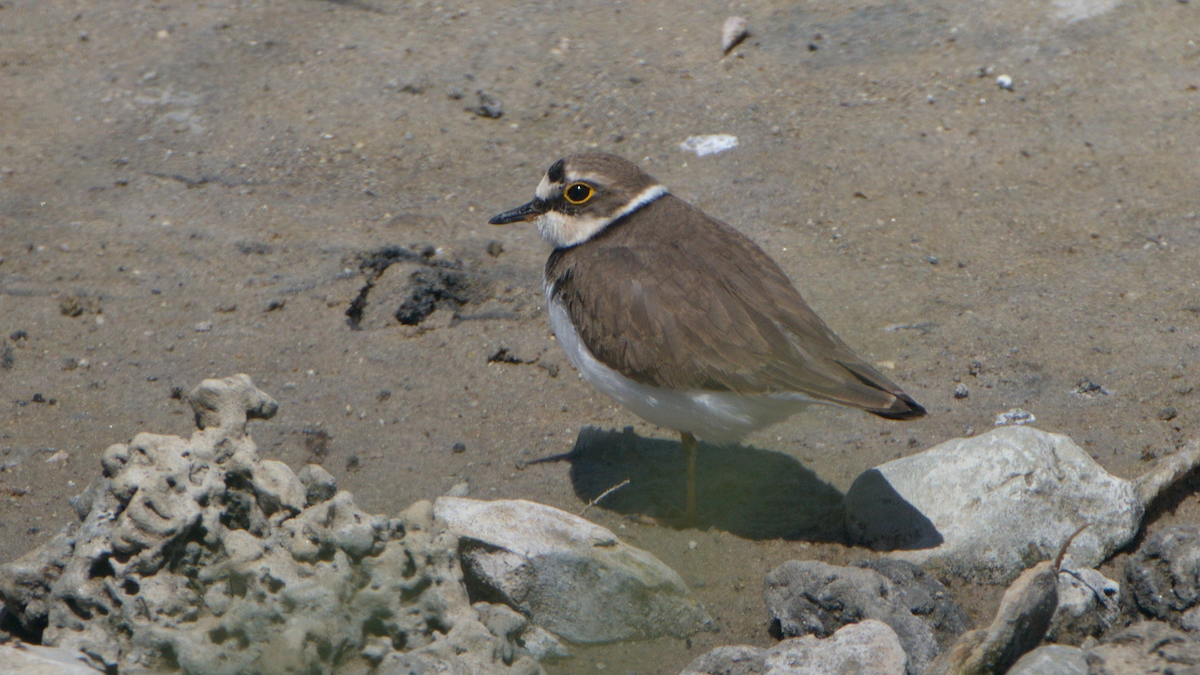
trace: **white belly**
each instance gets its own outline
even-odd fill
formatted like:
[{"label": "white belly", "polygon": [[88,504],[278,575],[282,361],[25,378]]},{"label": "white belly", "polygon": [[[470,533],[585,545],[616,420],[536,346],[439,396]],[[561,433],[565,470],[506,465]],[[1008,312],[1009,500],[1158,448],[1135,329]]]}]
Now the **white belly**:
[{"label": "white belly", "polygon": [[562,304],[547,297],[547,303],[552,329],[568,358],[590,384],[652,424],[690,433],[701,439],[717,443],[735,442],[751,432],[779,422],[816,402],[798,393],[764,394],[742,394],[701,390],[677,391],[637,383],[598,361],[582,342]]}]

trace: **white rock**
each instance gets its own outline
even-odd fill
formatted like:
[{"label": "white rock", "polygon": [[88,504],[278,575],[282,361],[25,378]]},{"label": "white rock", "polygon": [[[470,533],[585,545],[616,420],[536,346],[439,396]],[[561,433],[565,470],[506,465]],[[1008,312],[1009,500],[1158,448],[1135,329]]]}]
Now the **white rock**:
[{"label": "white rock", "polygon": [[1036,421],[1036,417],[1031,413],[1019,408],[1015,408],[997,415],[994,421],[995,426],[1031,424]]},{"label": "white rock", "polygon": [[838,675],[846,673],[860,673],[872,675],[903,675],[906,669],[907,657],[895,633],[885,624],[876,620],[867,620],[862,622],[846,625],[824,640],[811,635],[784,640],[768,650],[747,646],[731,646],[719,647],[696,659],[683,670],[681,675]]},{"label": "white rock", "polygon": [[711,619],[677,574],[651,554],[621,542],[611,531],[560,510],[523,500],[482,501],[442,496],[434,505],[435,516],[447,523],[450,532],[464,540],[460,547],[464,573],[472,583],[483,584],[533,622],[572,642],[592,643],[670,635],[682,638],[710,625]]},{"label": "white rock", "polygon": [[680,145],[681,151],[692,152],[701,157],[722,152],[738,146],[738,137],[727,134],[690,136]]},{"label": "white rock", "polygon": [[1076,647],[1064,646],[1056,644],[1047,644],[1023,655],[1005,675],[1088,675],[1089,671],[1084,651]]},{"label": "white rock", "polygon": [[525,631],[521,636],[523,645],[533,658],[539,661],[568,658],[572,656],[571,651],[560,642],[552,633],[538,626],[533,626]]},{"label": "white rock", "polygon": [[718,647],[692,661],[679,675],[758,675],[763,672],[766,650],[751,646],[740,645]]},{"label": "white rock", "polygon": [[1107,578],[1097,570],[1078,565],[1072,556],[1067,555],[1062,562],[1058,576],[1058,605],[1047,635],[1047,641],[1062,644],[1078,644],[1088,636],[1098,637],[1108,632],[1120,617],[1120,584]]},{"label": "white rock", "polygon": [[1053,4],[1056,9],[1055,18],[1071,23],[1082,20],[1093,18],[1108,12],[1121,4],[1122,0],[1053,0]]},{"label": "white rock", "polygon": [[735,46],[748,36],[748,22],[744,17],[738,16],[731,16],[726,19],[722,29],[722,49],[724,54],[728,54]]},{"label": "white rock", "polygon": [[86,655],[79,651],[30,645],[18,642],[7,644],[0,644],[0,675],[96,675],[104,670],[90,666]]},{"label": "white rock", "polygon": [[1194,442],[1164,460],[1156,469],[1132,483],[1112,476],[1067,437],[1027,427],[1003,427],[977,437],[951,440],[919,454],[886,463],[859,476],[846,495],[847,522],[853,536],[866,545],[894,551],[890,555],[921,565],[935,563],[967,578],[994,583],[1007,583],[1032,564],[1055,557],[1069,536],[1085,524],[1089,525],[1074,540],[1069,550],[1081,566],[1094,567],[1134,538],[1147,503],[1165,487],[1200,463],[1200,443]]},{"label": "white rock", "polygon": [[847,625],[823,640],[808,636],[786,640],[770,650],[765,659],[764,675],[840,675],[844,673],[870,673],[874,675],[902,675],[906,670],[907,657],[895,633],[884,622],[868,620],[860,623]]},{"label": "white rock", "polygon": [[303,510],[307,503],[306,488],[290,467],[281,462],[273,460],[263,460],[254,472],[252,485],[260,504],[268,516],[282,508],[297,513]]}]

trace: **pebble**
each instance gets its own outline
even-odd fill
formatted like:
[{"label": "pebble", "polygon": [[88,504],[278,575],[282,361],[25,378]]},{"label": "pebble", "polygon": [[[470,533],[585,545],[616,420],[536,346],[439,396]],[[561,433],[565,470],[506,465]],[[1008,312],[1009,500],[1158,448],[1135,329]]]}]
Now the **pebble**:
[{"label": "pebble", "polygon": [[481,90],[477,92],[478,100],[478,106],[466,107],[466,111],[474,113],[479,116],[491,119],[497,119],[503,116],[502,103],[483,91]]},{"label": "pebble", "polygon": [[213,321],[205,321],[196,324],[193,328],[195,332],[208,332],[212,330],[213,326]]},{"label": "pebble", "polygon": [[964,384],[960,383],[955,386],[953,393],[954,398],[959,399],[966,399],[969,395],[969,388]]},{"label": "pebble", "polygon": [[681,151],[692,152],[701,157],[711,154],[717,154],[738,146],[738,137],[727,134],[716,134],[712,135],[690,136],[680,144]]},{"label": "pebble", "polygon": [[1009,75],[1003,74],[996,79],[996,85],[1002,89],[1012,92],[1014,87],[1012,78]]},{"label": "pebble", "polygon": [[1006,412],[998,414],[994,422],[994,426],[1017,425],[1029,424],[1036,421],[1036,417],[1031,413],[1019,408],[1014,408]]},{"label": "pebble", "polygon": [[722,29],[722,45],[723,53],[727,54],[743,40],[749,35],[748,28],[748,22],[744,17],[738,16],[731,16],[726,19]]}]

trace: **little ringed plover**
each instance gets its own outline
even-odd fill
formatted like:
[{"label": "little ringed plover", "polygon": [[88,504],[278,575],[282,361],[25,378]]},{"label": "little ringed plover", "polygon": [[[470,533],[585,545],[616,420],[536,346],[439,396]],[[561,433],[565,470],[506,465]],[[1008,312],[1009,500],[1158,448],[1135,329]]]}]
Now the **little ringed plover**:
[{"label": "little ringed plover", "polygon": [[853,407],[893,420],[924,416],[925,410],[884,375],[858,356],[810,309],[779,266],[747,236],[676,197],[636,165],[612,154],[592,153],[569,156],[552,164],[537,187],[534,200],[490,219],[492,225],[533,220],[541,236],[554,247],[544,270],[544,285],[551,327],[570,361],[590,384],[653,424],[678,430],[687,456],[687,518],[694,522],[696,438],[718,443],[735,442],[750,432],[775,424],[815,403]]}]

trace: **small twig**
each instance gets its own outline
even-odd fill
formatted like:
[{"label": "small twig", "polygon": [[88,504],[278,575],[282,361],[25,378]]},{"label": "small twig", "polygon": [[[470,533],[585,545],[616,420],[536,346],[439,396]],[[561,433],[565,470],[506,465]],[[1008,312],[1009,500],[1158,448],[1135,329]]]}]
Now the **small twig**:
[{"label": "small twig", "polygon": [[1054,569],[1057,571],[1061,570],[1061,565],[1069,547],[1073,541],[1081,532],[1089,527],[1091,523],[1087,523],[1080,527],[1072,534],[1068,538],[1061,548],[1054,562]]},{"label": "small twig", "polygon": [[631,480],[627,479],[623,481],[623,482],[608,489],[599,495],[585,506],[579,514],[582,517],[587,510],[595,505],[609,495],[619,489],[629,484]]}]

